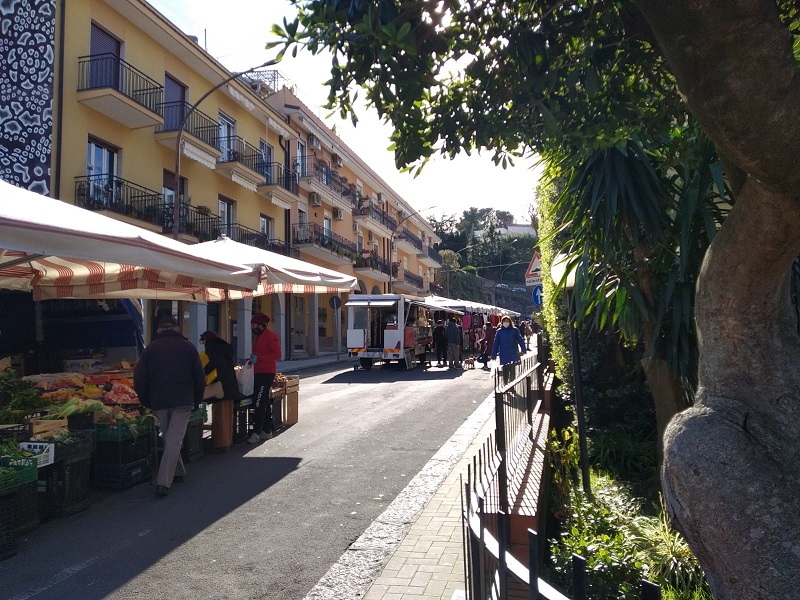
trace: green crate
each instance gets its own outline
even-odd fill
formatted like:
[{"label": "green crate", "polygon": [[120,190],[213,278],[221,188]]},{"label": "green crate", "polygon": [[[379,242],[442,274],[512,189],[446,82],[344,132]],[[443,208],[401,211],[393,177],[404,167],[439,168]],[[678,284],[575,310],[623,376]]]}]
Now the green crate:
[{"label": "green crate", "polygon": [[100,423],[95,423],[96,441],[110,441],[115,442],[133,439],[138,437],[143,434],[148,434],[152,431],[153,425],[153,419],[149,418],[138,422],[131,427],[128,423],[118,423],[114,424]]},{"label": "green crate", "polygon": [[191,412],[190,416],[189,421],[201,421],[205,422],[207,419],[207,405],[204,401],[198,409]]},{"label": "green crate", "polygon": [[0,472],[0,491],[5,490],[26,483],[37,480],[38,472],[38,464],[36,458],[28,458],[4,456],[0,458],[0,465],[4,470]]}]

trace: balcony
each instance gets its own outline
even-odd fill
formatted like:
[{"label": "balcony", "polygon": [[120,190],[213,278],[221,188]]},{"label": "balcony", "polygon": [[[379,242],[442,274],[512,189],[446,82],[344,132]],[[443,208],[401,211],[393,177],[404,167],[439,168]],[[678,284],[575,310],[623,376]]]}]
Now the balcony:
[{"label": "balcony", "polygon": [[161,113],[164,90],[160,84],[136,69],[114,54],[109,53],[79,57],[78,96],[80,102],[109,117],[131,129],[136,129],[163,124],[163,118]]},{"label": "balcony", "polygon": [[360,208],[353,208],[353,219],[357,222],[366,223],[372,229],[386,237],[391,237],[397,226],[396,220],[367,200],[364,200],[365,205]]},{"label": "balcony", "polygon": [[315,223],[311,224],[293,224],[292,231],[292,244],[308,255],[338,265],[353,265],[358,255],[358,250],[355,244]]},{"label": "balcony", "polygon": [[237,242],[270,251],[279,254],[299,259],[299,251],[282,240],[269,238],[266,234],[236,223],[220,225],[217,230],[217,237],[222,234]]},{"label": "balcony", "polygon": [[423,247],[422,240],[416,236],[409,230],[403,227],[402,234],[395,239],[395,246],[400,250],[402,250],[407,253],[415,255],[423,251]]},{"label": "balcony", "polygon": [[176,146],[180,126],[183,119],[189,114],[183,129],[184,133],[182,137],[182,151],[184,155],[212,169],[216,169],[216,163],[222,154],[218,146],[218,123],[199,110],[190,111],[191,105],[187,102],[176,102],[162,103],[161,108],[164,119],[164,123],[156,127],[155,134],[155,140],[174,151]]},{"label": "balcony", "polygon": [[298,175],[300,187],[310,193],[317,193],[322,199],[333,207],[339,208],[349,213],[353,207],[350,198],[351,188],[342,184],[343,179],[338,174],[325,160],[312,156],[294,160],[294,164]]},{"label": "balcony", "polygon": [[129,217],[128,221],[135,219],[160,226],[161,220],[157,215],[163,202],[162,194],[111,174],[96,174],[96,175],[77,177],[75,181],[75,204],[89,210],[112,213]]},{"label": "balcony", "polygon": [[262,181],[258,187],[258,193],[267,198],[274,204],[279,207],[286,209],[291,209],[293,203],[299,199],[299,188],[297,172],[286,167],[282,163],[272,162],[259,164],[259,169],[262,176]]},{"label": "balcony", "polygon": [[239,136],[228,136],[218,138],[219,148],[221,154],[217,161],[218,165],[217,172],[243,187],[254,192],[258,192],[258,186],[264,183],[263,164],[259,150]]},{"label": "balcony", "polygon": [[440,268],[442,265],[442,261],[441,256],[437,250],[431,247],[423,247],[421,252],[417,253],[418,261],[425,266],[433,268]]},{"label": "balcony", "polygon": [[424,281],[421,276],[416,275],[405,269],[400,270],[398,263],[392,263],[392,274],[394,279],[391,284],[392,292],[398,292],[417,293],[423,290]]},{"label": "balcony", "polygon": [[382,258],[372,251],[364,251],[361,255],[357,256],[354,265],[354,273],[361,274],[373,280],[383,282],[388,282],[390,278],[391,268],[389,262]]}]

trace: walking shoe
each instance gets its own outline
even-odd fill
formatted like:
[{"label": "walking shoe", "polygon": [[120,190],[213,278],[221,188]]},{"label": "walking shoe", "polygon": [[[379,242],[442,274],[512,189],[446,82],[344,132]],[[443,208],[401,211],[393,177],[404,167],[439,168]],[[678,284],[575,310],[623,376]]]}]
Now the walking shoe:
[{"label": "walking shoe", "polygon": [[258,434],[259,436],[260,441],[264,441],[267,440],[272,439],[273,435],[271,431],[269,432],[265,432],[263,431]]},{"label": "walking shoe", "polygon": [[250,444],[255,444],[260,443],[261,439],[258,433],[254,432],[253,432],[249,438],[247,439],[247,443]]},{"label": "walking shoe", "polygon": [[168,487],[159,485],[156,489],[156,494],[160,497],[164,497],[168,495],[169,493],[169,489]]}]

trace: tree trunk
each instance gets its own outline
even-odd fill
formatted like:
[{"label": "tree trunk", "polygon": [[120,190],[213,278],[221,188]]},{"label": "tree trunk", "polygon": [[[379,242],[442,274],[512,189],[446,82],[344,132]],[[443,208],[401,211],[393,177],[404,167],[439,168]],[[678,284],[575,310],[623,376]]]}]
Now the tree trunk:
[{"label": "tree trunk", "polygon": [[700,352],[698,393],[695,406],[677,415],[666,429],[662,480],[667,508],[701,563],[717,600],[785,599],[798,597],[796,578],[800,571],[800,342],[788,290],[790,266],[800,251],[800,171],[795,164],[800,153],[800,79],[788,29],[779,19],[774,1],[743,0],[714,7],[702,0],[635,0],[647,19],[692,112],[715,143],[720,154],[746,176],[731,213],[708,251],[698,280],[695,312]]},{"label": "tree trunk", "polygon": [[686,408],[680,383],[676,378],[666,361],[662,359],[643,359],[642,364],[649,389],[653,398],[656,415],[658,460],[660,466],[663,462],[664,438],[666,427],[674,416]]}]

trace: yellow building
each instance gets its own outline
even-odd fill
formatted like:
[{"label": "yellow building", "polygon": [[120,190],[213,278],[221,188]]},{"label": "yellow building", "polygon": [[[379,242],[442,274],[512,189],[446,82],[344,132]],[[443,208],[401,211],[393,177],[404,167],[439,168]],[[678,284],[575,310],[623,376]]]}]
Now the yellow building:
[{"label": "yellow building", "polygon": [[[360,292],[427,294],[434,270],[442,264],[432,244],[439,241],[429,224],[354,153],[286,87],[277,71],[260,71],[237,78],[144,0],[87,0],[83,2],[30,1],[24,11],[2,17],[8,30],[32,34],[16,38],[18,64],[7,65],[8,85],[19,85],[19,97],[29,97],[21,112],[39,111],[39,118],[19,117],[21,133],[5,141],[8,161],[0,161],[0,176],[9,181],[190,243],[205,241],[223,234],[239,242],[302,259],[358,278]],[[144,310],[146,322],[165,309],[184,319],[184,331],[193,340],[209,327],[236,341],[239,357],[249,354],[249,315],[259,309],[273,317],[273,328],[281,338],[286,359],[344,350],[345,316],[332,296],[313,294],[275,294],[229,306],[150,301]],[[0,106],[12,105],[13,95],[6,94]]]}]

